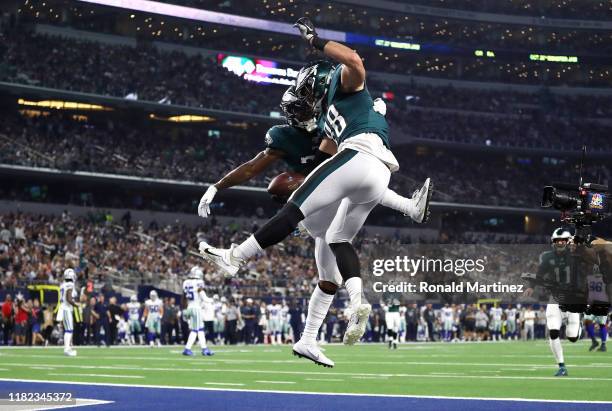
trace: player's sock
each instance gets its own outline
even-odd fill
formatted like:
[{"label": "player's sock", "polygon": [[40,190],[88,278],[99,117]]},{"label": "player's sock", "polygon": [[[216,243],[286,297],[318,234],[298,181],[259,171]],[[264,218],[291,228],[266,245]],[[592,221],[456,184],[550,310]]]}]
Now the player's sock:
[{"label": "player's sock", "polygon": [[386,207],[391,208],[411,217],[416,213],[416,202],[412,199],[403,197],[391,190],[386,190],[386,191],[381,201],[381,204]]},{"label": "player's sock", "polygon": [[195,342],[197,337],[198,337],[198,333],[194,331],[190,331],[187,342],[186,341],[185,349],[189,349],[190,350]]},{"label": "player's sock", "polygon": [[595,334],[595,326],[593,322],[589,322],[586,327],[588,336],[589,336],[594,343],[596,341]]},{"label": "player's sock", "polygon": [[64,335],[64,351],[70,351],[71,349],[72,332],[65,332]]},{"label": "player's sock", "polygon": [[602,344],[602,345],[606,343],[608,335],[608,330],[606,325],[600,325],[600,336]]},{"label": "player's sock", "polygon": [[549,339],[550,347],[555,357],[556,361],[559,365],[560,366],[564,366],[564,359],[563,350],[561,344],[561,340],[558,338],[554,339]]},{"label": "player's sock", "polygon": [[350,303],[350,308],[357,308],[361,303],[362,289],[363,287],[362,278],[358,277],[352,277],[345,281],[345,287],[349,295]]},{"label": "player's sock", "polygon": [[257,241],[253,234],[248,239],[243,242],[234,249],[234,253],[235,257],[245,260],[259,253],[263,252],[262,248]]},{"label": "player's sock", "polygon": [[150,345],[152,346],[154,345],[155,335],[152,333],[148,333],[148,340]]},{"label": "player's sock", "polygon": [[319,286],[317,286],[311,296],[308,307],[308,312],[302,338],[306,343],[315,343],[318,332],[328,312],[334,297],[334,294],[328,294],[322,291]]},{"label": "player's sock", "polygon": [[205,334],[203,330],[199,330],[197,333],[198,340],[200,345],[201,349],[203,349],[207,348],[207,346]]}]

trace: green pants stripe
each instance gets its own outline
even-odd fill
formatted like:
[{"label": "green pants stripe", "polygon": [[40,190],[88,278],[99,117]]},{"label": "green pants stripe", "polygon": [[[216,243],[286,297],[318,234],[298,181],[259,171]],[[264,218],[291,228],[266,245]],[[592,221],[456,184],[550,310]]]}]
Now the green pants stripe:
[{"label": "green pants stripe", "polygon": [[334,157],[308,177],[306,181],[295,192],[290,201],[297,205],[299,208],[304,202],[321,183],[326,178],[335,171],[345,164],[357,154],[357,151],[346,149],[334,156]]}]

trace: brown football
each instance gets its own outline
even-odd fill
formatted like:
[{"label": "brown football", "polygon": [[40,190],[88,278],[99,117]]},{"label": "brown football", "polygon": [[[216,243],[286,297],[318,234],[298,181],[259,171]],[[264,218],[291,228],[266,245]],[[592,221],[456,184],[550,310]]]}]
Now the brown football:
[{"label": "brown football", "polygon": [[293,172],[284,172],[271,180],[269,184],[267,189],[268,193],[274,196],[283,197],[287,197],[294,191],[302,184],[304,180],[304,176],[301,174]]}]

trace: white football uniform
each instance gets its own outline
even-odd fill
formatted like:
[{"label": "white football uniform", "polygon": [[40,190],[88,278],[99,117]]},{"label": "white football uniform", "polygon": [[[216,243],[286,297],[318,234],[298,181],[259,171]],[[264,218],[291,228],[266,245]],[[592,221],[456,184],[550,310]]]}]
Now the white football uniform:
[{"label": "white football uniform", "polygon": [[269,314],[269,325],[268,323],[269,331],[273,334],[281,332],[281,317],[282,305],[278,304],[270,304],[266,307]]},{"label": "white football uniform", "polygon": [[145,302],[145,306],[148,312],[145,325],[148,329],[150,333],[154,333],[161,334],[161,314],[163,307],[163,302],[159,297],[154,301],[149,299]]},{"label": "white football uniform", "polygon": [[454,323],[454,312],[452,308],[450,307],[443,307],[441,310],[441,320],[443,327],[444,331],[452,331]]},{"label": "white football uniform", "polygon": [[[595,302],[602,303],[608,303],[609,301],[608,295],[605,282],[602,273],[597,273],[587,276],[588,294],[588,303],[591,304]],[[597,323],[601,325],[605,325],[607,321],[607,316],[597,316],[589,314],[590,315],[585,315],[585,320],[589,320]]]},{"label": "white football uniform", "polygon": [[577,338],[579,334],[581,324],[580,321],[580,313],[562,312],[558,304],[548,304],[546,308],[546,322],[549,330],[560,330],[563,320],[567,320],[566,332],[566,336],[570,338]]},{"label": "white football uniform", "polygon": [[500,307],[492,307],[490,310],[490,319],[491,317],[490,329],[495,332],[501,332],[502,325],[503,309]]},{"label": "white football uniform", "polygon": [[131,334],[137,334],[141,332],[140,317],[140,312],[141,304],[138,302],[130,302],[127,304],[128,312],[129,326],[129,330]]},{"label": "white football uniform", "polygon": [[189,323],[190,330],[195,331],[203,331],[203,322],[201,308],[203,302],[199,291],[204,288],[204,283],[202,280],[192,279],[188,279],[183,282],[183,291],[188,303],[187,307],[183,313],[184,317]]},{"label": "white football uniform", "polygon": [[63,323],[64,332],[72,333],[73,329],[73,313],[74,307],[68,302],[67,295],[71,294],[73,302],[77,302],[77,293],[76,288],[74,283],[70,281],[64,281],[60,286],[60,306],[57,313],[56,320]]},{"label": "white football uniform", "polygon": [[506,312],[506,325],[507,333],[513,334],[516,332],[517,326],[516,320],[517,314],[517,309],[513,307],[511,308],[506,309],[505,314]]}]

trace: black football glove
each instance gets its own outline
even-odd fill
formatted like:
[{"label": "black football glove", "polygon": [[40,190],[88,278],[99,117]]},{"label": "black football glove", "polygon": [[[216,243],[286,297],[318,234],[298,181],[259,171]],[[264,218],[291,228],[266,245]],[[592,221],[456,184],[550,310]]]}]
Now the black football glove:
[{"label": "black football glove", "polygon": [[300,17],[294,25],[295,28],[296,26],[299,30],[302,38],[312,45],[313,38],[318,37],[316,30],[313,23],[309,18],[305,17]]}]

